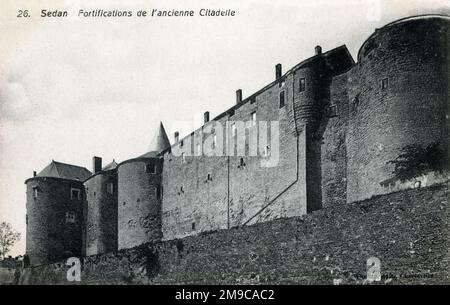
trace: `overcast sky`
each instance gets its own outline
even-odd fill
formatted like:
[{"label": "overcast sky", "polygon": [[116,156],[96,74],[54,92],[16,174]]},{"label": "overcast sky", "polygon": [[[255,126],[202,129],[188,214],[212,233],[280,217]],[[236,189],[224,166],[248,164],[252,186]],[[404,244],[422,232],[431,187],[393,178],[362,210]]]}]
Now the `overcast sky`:
[{"label": "overcast sky", "polygon": [[[208,110],[213,117],[235,104],[235,89],[242,88],[244,98],[273,80],[275,63],[281,63],[284,71],[314,54],[314,46],[321,45],[324,51],[346,44],[355,60],[360,45],[376,28],[394,20],[411,15],[430,13],[449,13],[448,1],[439,0],[391,1],[362,0],[254,1],[82,1],[38,1],[1,0],[0,5],[0,221],[8,221],[24,235],[21,241],[13,250],[12,255],[24,254],[25,246],[25,179],[31,177],[33,170],[40,171],[52,160],[84,166],[91,170],[91,160],[93,155],[102,156],[105,164],[114,159],[119,162],[145,153],[159,121],[163,122],[172,142],[174,129],[180,129],[181,137],[199,126],[202,113]],[[144,18],[86,19],[76,17],[80,8],[85,10],[94,9],[149,10],[154,9],[235,9],[236,17]],[[44,19],[39,17],[41,9],[59,9],[68,9],[71,19]],[[19,9],[31,11],[31,18],[16,18]],[[181,128],[182,122],[191,123],[190,127]]]}]

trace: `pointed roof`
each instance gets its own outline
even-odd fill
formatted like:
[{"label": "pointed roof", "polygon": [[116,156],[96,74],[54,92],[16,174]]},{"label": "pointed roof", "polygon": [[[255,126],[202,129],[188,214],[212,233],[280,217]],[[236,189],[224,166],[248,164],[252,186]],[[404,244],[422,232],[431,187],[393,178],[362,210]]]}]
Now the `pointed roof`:
[{"label": "pointed roof", "polygon": [[102,168],[102,171],[106,171],[111,170],[117,168],[118,164],[116,163],[114,159],[113,160],[113,161]]},{"label": "pointed roof", "polygon": [[154,136],[149,146],[148,152],[152,152],[159,152],[158,153],[170,146],[170,143],[163,125],[161,121],[159,127]]},{"label": "pointed roof", "polygon": [[152,140],[149,146],[148,152],[138,157],[139,158],[151,158],[155,157],[161,152],[167,148],[171,145],[168,138],[162,122],[161,121],[159,127]]},{"label": "pointed roof", "polygon": [[91,172],[84,167],[77,166],[63,163],[52,160],[53,161],[35,176],[40,177],[50,177],[67,179],[74,180],[82,181],[86,180],[90,175],[91,177]]}]

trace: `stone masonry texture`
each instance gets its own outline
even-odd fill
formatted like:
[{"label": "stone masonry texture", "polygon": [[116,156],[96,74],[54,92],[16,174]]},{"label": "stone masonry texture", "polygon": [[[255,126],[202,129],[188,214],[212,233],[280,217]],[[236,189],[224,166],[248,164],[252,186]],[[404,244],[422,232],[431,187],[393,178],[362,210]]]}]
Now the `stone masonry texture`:
[{"label": "stone masonry texture", "polygon": [[[366,283],[366,262],[369,257],[378,257],[381,262],[382,283],[399,284],[450,283],[449,228],[449,184],[445,183],[426,188],[409,190],[375,197],[359,202],[330,206],[306,215],[198,235],[175,240],[147,244],[113,253],[87,257],[83,259],[82,284],[193,284],[220,283],[235,284],[244,283],[261,284],[265,283],[308,284],[312,283],[333,284],[337,280],[341,283]],[[67,266],[62,263],[30,268],[22,276],[21,283],[69,284],[66,280]]]},{"label": "stone masonry texture", "polygon": [[[431,272],[439,279],[449,279],[437,270],[447,264],[447,207],[444,186],[392,193],[415,185],[415,180],[385,184],[394,178],[391,163],[407,145],[426,146],[433,142],[440,142],[444,154],[449,155],[450,119],[448,89],[449,54],[448,49],[450,18],[443,16],[405,18],[378,29],[361,45],[356,63],[344,44],[323,53],[319,51],[284,73],[279,72],[272,82],[243,100],[240,92],[236,104],[199,128],[162,151],[153,151],[121,163],[113,170],[96,173],[84,182],[35,176],[27,180],[27,252],[33,265],[56,262],[71,254],[85,256],[87,280],[100,281],[106,280],[94,277],[93,269],[102,264],[119,266],[114,281],[123,282],[130,281],[164,283],[260,281],[277,282],[329,282],[340,277],[348,281],[360,281],[367,258],[376,255],[392,273]],[[445,182],[449,179],[448,172],[440,176],[435,172],[420,178],[430,182],[422,187]],[[265,150],[278,156],[275,166],[262,166]],[[266,144],[262,144],[260,125],[263,121],[268,124]],[[81,189],[80,199],[70,199],[70,188]],[[134,272],[143,258],[146,263],[140,267],[144,277],[140,279]],[[66,212],[75,213],[77,221],[65,223]],[[246,125],[234,135],[230,132],[233,123]],[[125,269],[134,271],[127,280],[123,279]],[[270,141],[276,137],[276,129],[280,138],[277,147]],[[253,147],[257,147],[258,156],[250,154]]]}]

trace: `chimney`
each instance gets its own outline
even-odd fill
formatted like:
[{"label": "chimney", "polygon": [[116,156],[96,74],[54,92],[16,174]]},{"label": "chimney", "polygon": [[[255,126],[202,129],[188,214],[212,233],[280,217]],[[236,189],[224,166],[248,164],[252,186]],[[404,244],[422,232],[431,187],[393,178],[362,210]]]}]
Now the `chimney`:
[{"label": "chimney", "polygon": [[94,156],[93,159],[93,173],[97,173],[97,172],[101,171],[102,167],[102,158],[100,157]]},{"label": "chimney", "polygon": [[282,65],[278,63],[275,67],[276,73],[276,79],[280,78],[282,74]]},{"label": "chimney", "polygon": [[319,55],[322,54],[322,50],[321,46],[317,45],[315,48],[315,55]]},{"label": "chimney", "polygon": [[33,171],[33,177],[36,177],[36,173],[37,175],[36,171]]},{"label": "chimney", "polygon": [[236,104],[238,104],[242,102],[242,90],[240,89],[239,88],[236,92]]},{"label": "chimney", "polygon": [[179,140],[179,133],[180,132],[176,131],[174,133],[174,138],[175,142],[178,142]]},{"label": "chimney", "polygon": [[204,123],[207,124],[205,123],[209,122],[209,113],[207,110],[204,114]]}]

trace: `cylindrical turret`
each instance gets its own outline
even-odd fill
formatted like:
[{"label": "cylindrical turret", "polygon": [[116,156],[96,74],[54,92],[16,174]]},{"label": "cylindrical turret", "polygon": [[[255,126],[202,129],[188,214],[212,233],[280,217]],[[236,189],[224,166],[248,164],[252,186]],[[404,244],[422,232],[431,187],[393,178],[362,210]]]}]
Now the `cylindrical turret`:
[{"label": "cylindrical turret", "polygon": [[108,170],[103,170],[99,171],[86,181],[84,183],[86,190],[86,228],[85,239],[86,255],[93,255],[117,251],[117,220],[118,198],[117,171],[115,167]]},{"label": "cylindrical turret", "polygon": [[162,235],[161,230],[161,205],[162,189],[161,184],[162,158],[156,157],[141,157],[125,161],[119,165],[118,170],[118,248],[121,249],[134,247],[144,243],[160,240]]},{"label": "cylindrical turret", "polygon": [[37,265],[55,262],[68,257],[81,255],[82,202],[84,195],[84,189],[83,184],[79,181],[70,180],[51,177],[35,177],[26,180],[27,194],[27,202],[26,204],[27,212],[26,252],[29,257],[31,265]]},{"label": "cylindrical turret", "polygon": [[433,142],[439,142],[445,154],[448,154],[449,136],[449,120],[448,77],[449,57],[447,45],[449,38],[450,18],[440,16],[425,16],[409,18],[397,21],[377,30],[362,46],[358,55],[358,64],[351,72],[348,78],[350,82],[348,86],[350,103],[349,124],[347,138],[348,173],[347,188],[348,202],[359,200],[378,194],[389,192],[389,187],[383,186],[382,182],[393,178],[393,165],[387,163],[398,157],[404,147],[410,145],[423,148]]}]

